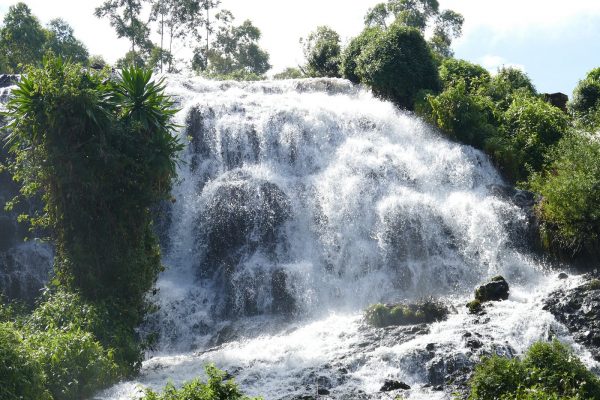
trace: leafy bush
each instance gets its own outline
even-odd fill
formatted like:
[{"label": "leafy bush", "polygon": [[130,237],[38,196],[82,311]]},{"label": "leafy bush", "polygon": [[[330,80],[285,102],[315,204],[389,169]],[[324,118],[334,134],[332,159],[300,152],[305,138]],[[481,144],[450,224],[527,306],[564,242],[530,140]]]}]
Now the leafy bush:
[{"label": "leafy bush", "polygon": [[443,320],[448,316],[448,309],[440,303],[432,301],[425,301],[421,303],[409,304],[400,304],[392,305],[376,304],[369,307],[365,313],[365,320],[371,325],[378,327],[382,327],[398,325],[409,325],[422,323],[426,323]]},{"label": "leafy bush", "polygon": [[0,398],[4,400],[18,400],[25,399],[50,400],[51,396],[46,390],[44,386],[45,380],[43,372],[39,362],[35,359],[24,345],[20,334],[11,323],[0,323]]},{"label": "leafy bush", "polygon": [[502,129],[508,140],[513,154],[517,159],[519,167],[514,180],[526,180],[531,172],[541,171],[547,151],[567,132],[569,124],[568,116],[559,109],[537,97],[525,96],[516,96],[504,115],[504,119]]},{"label": "leafy bush", "polygon": [[543,173],[534,174],[530,184],[532,188],[543,196],[539,209],[542,219],[546,246],[558,245],[560,249],[568,250],[574,254],[583,253],[599,254],[598,241],[600,237],[600,181],[600,144],[595,137],[581,133],[573,133],[565,136],[558,144],[557,148],[552,151],[548,158],[551,160]]},{"label": "leafy bush", "polygon": [[439,69],[440,80],[444,89],[456,86],[459,82],[464,81],[467,92],[475,92],[481,87],[488,85],[491,79],[489,72],[481,66],[462,60],[451,58],[447,58],[442,63]]},{"label": "leafy bush", "polygon": [[375,94],[383,98],[394,101],[400,106],[412,110],[417,93],[424,89],[437,90],[439,86],[438,72],[427,44],[418,30],[395,23],[382,33],[373,37],[357,58],[355,72],[362,82],[370,86]]},{"label": "leafy bush", "polygon": [[44,371],[47,381],[46,385],[55,400],[76,400],[85,398],[101,388],[115,381],[117,374],[117,366],[110,351],[106,352],[100,343],[95,340],[94,336],[90,333],[79,330],[68,330],[48,329],[28,336],[26,343],[28,350],[37,361]]},{"label": "leafy bush", "polygon": [[522,359],[509,359],[497,356],[484,359],[476,368],[470,382],[471,391],[469,400],[522,399],[600,399],[600,379],[587,369],[579,359],[566,346],[555,340],[551,343],[538,342],[531,346]]},{"label": "leafy bush", "polygon": [[491,97],[500,109],[505,110],[509,107],[516,95],[527,96],[532,96],[537,94],[535,87],[526,73],[516,68],[510,67],[502,67],[495,76],[493,76],[486,90],[487,94]]},{"label": "leafy bush", "polygon": [[340,66],[342,76],[354,83],[360,83],[360,77],[357,71],[357,61],[364,49],[381,34],[383,33],[381,29],[377,27],[372,28],[367,28],[356,37],[352,39],[342,54],[341,67]]},{"label": "leafy bush", "polygon": [[181,389],[176,389],[172,383],[167,384],[162,394],[158,394],[151,390],[147,390],[142,400],[260,400],[260,398],[251,398],[243,395],[233,380],[228,378],[226,373],[217,369],[214,365],[208,365],[204,368],[209,378],[206,384],[197,379],[183,385]]},{"label": "leafy bush", "polygon": [[340,43],[341,41],[339,34],[327,26],[319,26],[316,31],[311,33],[306,40],[303,41],[304,47],[304,54],[307,62],[306,67],[306,74],[310,77],[340,77],[341,47]]},{"label": "leafy bush", "polygon": [[574,91],[572,99],[568,107],[576,119],[586,127],[597,126],[600,122],[600,68],[595,68],[587,74],[586,78],[579,82]]},{"label": "leafy bush", "polygon": [[476,314],[482,311],[483,309],[481,301],[477,299],[474,299],[466,304],[466,306],[471,314]]},{"label": "leafy bush", "polygon": [[423,116],[437,126],[452,139],[481,148],[487,139],[497,134],[496,127],[495,106],[489,98],[467,92],[465,81],[461,80],[437,96],[428,95],[427,99],[429,106],[429,113]]}]

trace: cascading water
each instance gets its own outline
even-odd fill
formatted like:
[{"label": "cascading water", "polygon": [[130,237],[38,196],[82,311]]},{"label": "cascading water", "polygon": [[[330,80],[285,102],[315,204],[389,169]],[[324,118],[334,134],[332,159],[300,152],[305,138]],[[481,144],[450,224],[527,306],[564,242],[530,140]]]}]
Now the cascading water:
[{"label": "cascading water", "polygon": [[[158,349],[145,364],[138,381],[120,384],[99,395],[98,399],[128,399],[140,392],[139,385],[161,388],[170,377],[176,384],[203,375],[202,366],[210,361],[232,373],[247,393],[270,399],[286,399],[315,394],[318,386],[326,388],[332,398],[379,398],[377,393],[384,379],[400,379],[413,387],[405,395],[410,398],[447,398],[449,393],[433,390],[443,376],[477,359],[477,348],[498,352],[521,352],[532,342],[554,334],[572,343],[565,330],[541,305],[544,294],[561,284],[552,278],[523,250],[528,220],[526,212],[502,193],[502,181],[484,154],[472,148],[447,141],[414,116],[400,111],[346,81],[329,79],[250,83],[217,82],[170,76],[168,90],[178,101],[182,140],[188,143],[174,195],[176,201],[168,211],[163,232],[167,270],[159,278],[156,300],[161,309],[148,324],[160,333]],[[376,330],[366,327],[360,318],[364,308],[372,303],[419,299],[434,296],[454,309],[448,320],[420,328]],[[510,300],[493,305],[485,317],[470,316],[464,306],[476,284],[500,273],[512,284]],[[579,348],[580,355],[591,365],[590,354]]]}]

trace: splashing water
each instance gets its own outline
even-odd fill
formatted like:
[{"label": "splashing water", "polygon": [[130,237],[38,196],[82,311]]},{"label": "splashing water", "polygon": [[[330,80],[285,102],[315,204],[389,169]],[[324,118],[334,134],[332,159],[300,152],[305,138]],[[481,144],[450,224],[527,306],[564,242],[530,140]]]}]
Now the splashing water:
[{"label": "splashing water", "polygon": [[[128,399],[140,392],[140,385],[160,389],[170,377],[176,384],[203,375],[202,366],[210,361],[230,371],[247,393],[275,400],[316,393],[316,386],[326,387],[334,398],[375,398],[385,378],[400,379],[413,387],[408,398],[448,398],[448,393],[433,391],[426,383],[436,382],[436,370],[446,371],[474,356],[463,338],[468,331],[496,351],[518,352],[552,332],[572,343],[564,328],[540,308],[543,297],[558,286],[522,248],[523,235],[516,227],[527,226],[525,211],[492,190],[504,184],[484,154],[472,148],[447,141],[418,119],[374,98],[367,92],[342,80],[327,79],[250,83],[216,82],[170,75],[168,90],[180,103],[181,139],[188,144],[174,192],[176,202],[168,211],[162,233],[167,268],[158,281],[160,310],[148,324],[160,333],[159,349],[146,361],[138,381],[122,383],[99,395],[98,399]],[[377,334],[362,324],[361,311],[372,303],[419,299],[432,296],[456,308],[447,321],[435,323],[423,332],[401,329]],[[485,320],[468,314],[464,306],[475,285],[500,273],[511,283],[511,298],[492,307]],[[590,354],[578,349],[590,365]]]}]

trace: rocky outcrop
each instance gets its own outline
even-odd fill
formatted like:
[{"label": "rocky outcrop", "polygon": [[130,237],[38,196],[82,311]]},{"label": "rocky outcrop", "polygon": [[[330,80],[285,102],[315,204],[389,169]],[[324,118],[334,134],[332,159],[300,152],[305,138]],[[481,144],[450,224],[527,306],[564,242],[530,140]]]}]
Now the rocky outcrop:
[{"label": "rocky outcrop", "polygon": [[547,93],[543,94],[544,100],[554,106],[560,109],[566,113],[567,111],[567,104],[569,99],[568,95],[558,92],[556,93]]},{"label": "rocky outcrop", "polygon": [[490,301],[499,301],[508,299],[509,295],[509,286],[505,279],[501,276],[496,276],[486,283],[478,287],[475,291],[475,299],[482,303]]},{"label": "rocky outcrop", "polygon": [[446,306],[438,302],[432,300],[415,303],[381,304],[376,304],[368,308],[365,313],[365,320],[371,325],[378,327],[421,324],[444,320],[448,317],[449,311]]},{"label": "rocky outcrop", "polygon": [[4,88],[12,86],[18,83],[19,79],[19,75],[4,74],[0,74],[0,88]]},{"label": "rocky outcrop", "polygon": [[574,288],[568,289],[562,289],[552,293],[545,302],[544,309],[552,313],[559,322],[563,323],[572,334],[575,341],[587,347],[596,360],[600,362],[600,275],[596,273],[585,275],[585,283]]}]

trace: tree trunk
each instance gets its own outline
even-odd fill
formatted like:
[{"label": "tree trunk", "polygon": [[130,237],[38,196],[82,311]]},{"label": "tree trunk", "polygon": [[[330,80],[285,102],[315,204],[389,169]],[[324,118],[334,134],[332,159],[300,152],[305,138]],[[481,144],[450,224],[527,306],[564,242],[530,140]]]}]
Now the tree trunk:
[{"label": "tree trunk", "polygon": [[161,36],[160,55],[160,70],[162,74],[163,72],[163,62],[164,56],[163,52],[164,46],[164,9],[161,15]]}]

